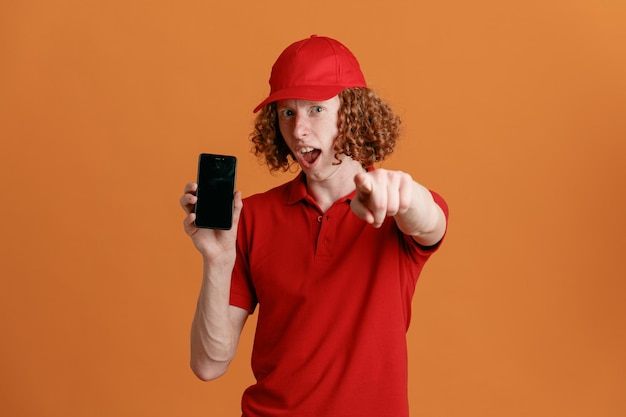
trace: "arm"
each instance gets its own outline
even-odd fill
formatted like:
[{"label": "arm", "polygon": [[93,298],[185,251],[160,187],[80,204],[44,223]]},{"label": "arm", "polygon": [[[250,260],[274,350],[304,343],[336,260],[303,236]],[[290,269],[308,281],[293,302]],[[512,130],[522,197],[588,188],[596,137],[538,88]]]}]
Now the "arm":
[{"label": "arm", "polygon": [[443,238],[446,228],[446,219],[443,211],[434,200],[430,191],[413,180],[410,175],[399,171],[392,171],[381,169],[377,169],[366,173],[362,173],[355,176],[356,194],[351,206],[356,215],[376,227],[380,227],[387,216],[393,216],[398,226],[402,232],[413,237],[416,242],[423,246],[431,246],[436,244]]},{"label": "arm", "polygon": [[225,373],[236,352],[241,332],[249,313],[244,309],[229,305],[229,293],[230,285],[221,285],[221,276],[211,272],[211,267],[205,267],[204,276],[192,325],[190,342],[191,350],[190,366],[197,377],[204,381],[216,379]]},{"label": "arm", "polygon": [[233,214],[233,229],[226,230],[199,229],[194,226],[195,215],[192,209],[197,199],[195,195],[197,184],[192,183],[185,186],[185,193],[179,202],[187,214],[184,223],[184,228],[203,258],[203,279],[192,324],[190,341],[191,351],[190,365],[194,373],[202,380],[209,380],[217,378],[225,373],[235,354],[241,331],[245,323],[248,313],[243,309],[229,305],[231,276],[236,256],[235,248],[238,222],[243,204],[240,193],[236,192]]}]

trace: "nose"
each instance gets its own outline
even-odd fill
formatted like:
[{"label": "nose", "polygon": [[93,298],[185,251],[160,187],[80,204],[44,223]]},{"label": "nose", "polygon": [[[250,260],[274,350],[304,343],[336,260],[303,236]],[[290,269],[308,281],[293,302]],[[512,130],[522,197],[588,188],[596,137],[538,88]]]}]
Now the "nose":
[{"label": "nose", "polygon": [[309,121],[305,113],[301,112],[297,112],[294,119],[293,131],[295,138],[303,138],[307,137],[310,131],[310,126]]}]

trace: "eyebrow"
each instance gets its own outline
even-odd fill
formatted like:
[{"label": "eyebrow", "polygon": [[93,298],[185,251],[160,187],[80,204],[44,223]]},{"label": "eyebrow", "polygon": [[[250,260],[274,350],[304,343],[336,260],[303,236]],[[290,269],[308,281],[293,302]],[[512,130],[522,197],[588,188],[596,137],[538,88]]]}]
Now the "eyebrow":
[{"label": "eyebrow", "polygon": [[[305,104],[305,106],[308,105],[314,105],[322,107],[325,107],[325,102],[324,100],[320,101],[316,101],[299,99],[293,99],[299,101]],[[293,107],[295,106],[284,105],[286,104],[280,105],[279,105],[277,101],[277,108]]]}]

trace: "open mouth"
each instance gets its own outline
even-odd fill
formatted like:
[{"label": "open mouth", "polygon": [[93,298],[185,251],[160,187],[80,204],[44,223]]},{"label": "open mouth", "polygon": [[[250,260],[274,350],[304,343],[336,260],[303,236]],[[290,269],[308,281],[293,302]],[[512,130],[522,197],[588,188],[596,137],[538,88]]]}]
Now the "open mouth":
[{"label": "open mouth", "polygon": [[299,149],[298,153],[298,157],[301,162],[308,166],[313,165],[319,157],[321,153],[321,150],[310,147],[304,147]]}]

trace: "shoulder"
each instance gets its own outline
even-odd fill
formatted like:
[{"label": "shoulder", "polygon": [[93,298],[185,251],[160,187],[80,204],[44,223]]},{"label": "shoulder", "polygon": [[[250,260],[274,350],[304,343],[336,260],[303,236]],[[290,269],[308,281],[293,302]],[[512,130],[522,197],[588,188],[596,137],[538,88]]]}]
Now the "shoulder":
[{"label": "shoulder", "polygon": [[249,206],[255,206],[271,204],[290,204],[306,197],[306,186],[302,175],[298,175],[297,177],[287,182],[263,192],[252,195],[244,198],[244,207]]},{"label": "shoulder", "polygon": [[243,199],[243,207],[241,215],[244,222],[250,222],[256,219],[267,221],[272,217],[278,215],[283,212],[284,208],[288,204],[290,192],[289,193],[291,181],[262,192],[251,195]]},{"label": "shoulder", "polygon": [[244,198],[244,206],[249,205],[254,205],[283,200],[284,199],[286,201],[288,194],[289,186],[290,182],[285,183],[265,191],[250,195]]}]

